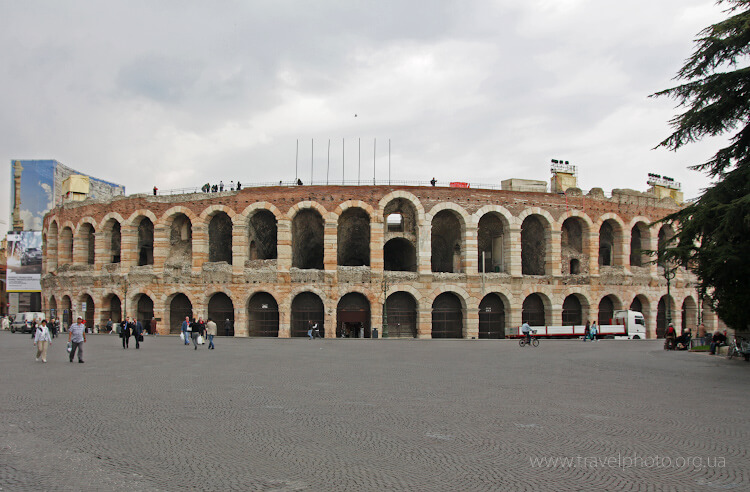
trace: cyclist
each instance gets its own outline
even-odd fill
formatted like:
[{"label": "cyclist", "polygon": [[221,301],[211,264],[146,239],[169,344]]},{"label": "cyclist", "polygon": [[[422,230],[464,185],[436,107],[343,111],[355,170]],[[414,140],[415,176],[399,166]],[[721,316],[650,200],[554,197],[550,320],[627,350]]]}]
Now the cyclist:
[{"label": "cyclist", "polygon": [[526,338],[526,343],[529,344],[531,343],[531,328],[527,322],[524,322],[521,328],[521,330],[523,334]]}]

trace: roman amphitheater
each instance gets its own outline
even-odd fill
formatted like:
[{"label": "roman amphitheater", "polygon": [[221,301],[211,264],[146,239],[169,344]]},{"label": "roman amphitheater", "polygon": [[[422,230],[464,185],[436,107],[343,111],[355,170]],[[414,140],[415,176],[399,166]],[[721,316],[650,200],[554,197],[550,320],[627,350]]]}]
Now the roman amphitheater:
[{"label": "roman amphitheater", "polygon": [[700,317],[709,329],[719,324],[716,315],[699,307],[691,275],[679,269],[670,283],[670,296],[662,267],[651,263],[641,250],[654,250],[672,235],[670,226],[648,227],[653,222],[678,208],[676,201],[651,192],[615,189],[609,197],[598,188],[585,193],[575,187],[559,193],[529,191],[511,182],[504,190],[430,186],[262,186],[227,192],[122,196],[106,202],[90,200],[66,203],[50,211],[44,219],[43,306],[48,315],[62,317],[66,323],[80,314],[94,330],[129,314],[145,321],[156,318],[160,334],[177,333],[185,315],[217,319],[222,335],[226,318],[231,321],[230,335],[241,337],[305,337],[309,320],[318,323],[325,337],[352,336],[402,338],[502,338],[515,332],[524,320],[535,326],[585,324],[588,319],[608,324],[614,310],[631,308],[645,314],[649,338],[663,335],[667,315],[677,326],[694,328]]}]

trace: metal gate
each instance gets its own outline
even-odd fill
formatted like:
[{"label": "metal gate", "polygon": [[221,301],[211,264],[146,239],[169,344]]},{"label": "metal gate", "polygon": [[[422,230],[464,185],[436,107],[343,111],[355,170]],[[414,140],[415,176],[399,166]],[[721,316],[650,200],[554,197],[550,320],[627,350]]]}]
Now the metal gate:
[{"label": "metal gate", "polygon": [[357,293],[348,293],[341,298],[337,307],[336,338],[344,337],[359,338],[359,331],[362,330],[364,338],[371,338],[370,311],[370,307],[367,298],[361,294]]},{"label": "metal gate", "polygon": [[565,326],[583,325],[582,308],[579,300],[575,295],[571,295],[566,297],[563,303],[562,310],[562,324]]},{"label": "metal gate", "polygon": [[291,320],[291,337],[306,337],[309,323],[318,324],[318,328],[321,336],[325,336],[324,315],[324,308],[323,303],[316,294],[309,292],[304,292],[295,297],[292,303]]},{"label": "metal gate", "polygon": [[602,299],[599,304],[598,325],[607,325],[612,324],[612,320],[614,316],[614,304],[611,298],[608,296]]},{"label": "metal gate", "polygon": [[452,293],[446,292],[438,296],[433,303],[432,316],[432,338],[463,338],[463,316],[462,307],[459,299]]},{"label": "metal gate", "polygon": [[546,326],[546,318],[544,306],[542,299],[538,294],[530,294],[524,301],[522,307],[522,323],[527,323],[531,326]]},{"label": "metal gate", "polygon": [[217,325],[217,334],[220,336],[234,336],[234,310],[232,301],[225,293],[216,293],[210,298],[208,305],[208,317],[212,319]]},{"label": "metal gate", "polygon": [[150,332],[151,320],[154,316],[153,302],[150,297],[144,294],[141,294],[137,302],[137,318],[141,323],[144,329]]},{"label": "metal gate", "polygon": [[278,337],[279,327],[279,315],[278,306],[272,295],[267,293],[258,293],[253,296],[248,303],[248,330],[249,336],[258,337]]},{"label": "metal gate", "polygon": [[496,294],[488,294],[481,302],[479,306],[479,339],[500,339],[505,338],[505,320],[504,305],[501,299]]},{"label": "metal gate", "polygon": [[412,296],[405,292],[396,292],[388,297],[386,301],[385,312],[383,323],[383,336],[390,338],[417,338],[417,318],[416,303]]}]

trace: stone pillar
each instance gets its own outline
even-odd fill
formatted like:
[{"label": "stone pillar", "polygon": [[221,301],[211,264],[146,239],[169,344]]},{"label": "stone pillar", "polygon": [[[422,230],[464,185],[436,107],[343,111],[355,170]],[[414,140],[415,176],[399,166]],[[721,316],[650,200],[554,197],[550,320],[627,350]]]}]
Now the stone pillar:
[{"label": "stone pillar", "polygon": [[[245,262],[248,257],[248,235],[247,220],[240,220],[236,222],[233,221],[232,236],[232,269],[233,275],[244,275],[244,270]],[[246,325],[243,329],[247,330]]]},{"label": "stone pillar", "polygon": [[209,247],[208,226],[206,222],[201,222],[193,225],[192,238],[192,274],[200,274],[204,263],[208,261],[209,255],[208,256]]},{"label": "stone pillar", "polygon": [[432,339],[431,329],[432,331],[432,308],[431,304],[420,305],[418,306],[417,319],[417,338],[422,339]]},{"label": "stone pillar", "polygon": [[419,224],[417,251],[418,256],[417,260],[418,262],[417,271],[422,275],[431,275],[431,224],[432,216],[429,214],[425,214],[425,222]]},{"label": "stone pillar", "polygon": [[370,230],[370,262],[371,272],[382,272],[384,268],[384,256],[383,252],[384,246],[384,222],[382,217],[371,217]]},{"label": "stone pillar", "polygon": [[49,230],[48,230],[46,247],[46,251],[43,257],[44,264],[43,265],[43,272],[53,272],[57,269],[58,249],[58,236],[49,234]]},{"label": "stone pillar", "polygon": [[138,228],[129,223],[127,226],[121,226],[121,271],[126,274],[132,266],[137,265],[138,254],[137,250],[138,232]]},{"label": "stone pillar", "polygon": [[592,277],[598,277],[600,272],[599,271],[599,246],[600,248],[599,233],[594,233],[590,235],[590,254],[588,255],[589,263],[589,275]]},{"label": "stone pillar", "polygon": [[520,327],[522,323],[522,298],[518,303],[509,302],[510,306],[511,306],[509,310],[506,310],[506,336],[516,336],[518,333],[518,327]]},{"label": "stone pillar", "polygon": [[323,257],[324,270],[332,272],[337,272],[337,223],[335,219],[324,217],[324,259]]},{"label": "stone pillar", "polygon": [[506,256],[508,263],[506,271],[510,273],[512,277],[522,277],[522,255],[521,232],[521,226],[513,224],[509,226],[510,246],[510,250]]},{"label": "stone pillar", "polygon": [[562,305],[552,304],[550,311],[545,317],[545,322],[547,326],[558,326],[562,325]]},{"label": "stone pillar", "polygon": [[467,302],[467,307],[465,308],[464,319],[464,339],[479,339],[479,318],[478,303],[476,299],[470,298]]},{"label": "stone pillar", "polygon": [[291,338],[291,304],[279,304],[279,331],[278,338]]},{"label": "stone pillar", "polygon": [[559,277],[562,275],[561,270],[561,238],[562,232],[559,230],[550,230],[548,242],[547,252],[545,260],[545,274]]},{"label": "stone pillar", "polygon": [[477,225],[475,222],[467,223],[464,238],[465,247],[462,255],[464,259],[463,262],[464,266],[463,271],[470,277],[479,277],[479,263],[481,259],[478,256],[478,236]]},{"label": "stone pillar", "polygon": [[235,305],[234,308],[235,317],[234,320],[234,337],[249,337],[248,315],[246,305],[240,305]]},{"label": "stone pillar", "polygon": [[277,221],[277,271],[289,273],[292,263],[292,243],[291,220],[287,218],[282,218]]},{"label": "stone pillar", "polygon": [[79,232],[78,236],[74,235],[73,244],[73,251],[72,264],[79,265],[83,265],[87,264],[87,260],[88,256],[87,246],[84,241],[81,233]]}]

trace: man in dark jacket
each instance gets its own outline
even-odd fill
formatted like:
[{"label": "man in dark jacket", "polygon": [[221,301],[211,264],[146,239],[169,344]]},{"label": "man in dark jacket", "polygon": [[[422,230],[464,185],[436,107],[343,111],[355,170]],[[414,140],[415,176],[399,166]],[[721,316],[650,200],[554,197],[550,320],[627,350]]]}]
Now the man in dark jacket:
[{"label": "man in dark jacket", "polygon": [[199,335],[200,336],[202,331],[202,327],[200,323],[194,318],[191,320],[192,336],[192,340],[194,347],[195,350],[197,350],[197,345],[198,345],[197,341]]},{"label": "man in dark jacket", "polygon": [[142,339],[143,329],[141,322],[134,318],[132,324],[131,330],[135,338],[136,344],[136,349],[139,349],[139,343]]}]

